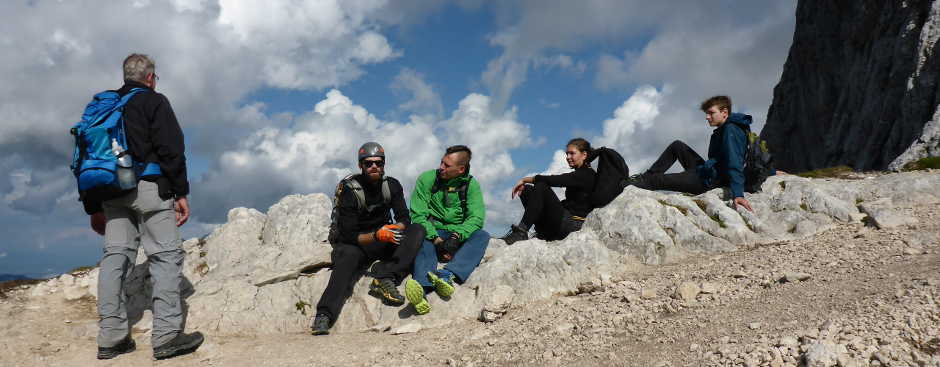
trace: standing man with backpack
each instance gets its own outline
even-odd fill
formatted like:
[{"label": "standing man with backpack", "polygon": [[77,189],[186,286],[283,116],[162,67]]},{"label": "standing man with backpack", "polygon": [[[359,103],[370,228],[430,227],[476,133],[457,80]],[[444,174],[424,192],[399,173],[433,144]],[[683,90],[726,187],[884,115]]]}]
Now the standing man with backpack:
[{"label": "standing man with backpack", "polygon": [[[485,206],[479,182],[469,174],[472,151],[464,145],[456,145],[448,148],[441,160],[439,169],[426,171],[418,177],[411,199],[411,221],[426,228],[426,236],[415,260],[412,278],[406,282],[406,297],[419,315],[428,313],[431,307],[424,295],[433,291],[445,299],[455,292],[454,282],[461,283],[466,282],[482,259],[491,237],[483,228],[485,217]],[[448,264],[438,269],[439,260]]]},{"label": "standing man with backpack", "polygon": [[[747,157],[751,119],[750,115],[731,112],[732,101],[728,96],[714,96],[701,103],[700,108],[705,114],[707,123],[714,128],[710,138],[707,161],[682,141],[677,140],[670,144],[667,148],[648,170],[631,182],[636,187],[651,190],[665,190],[683,192],[697,195],[717,187],[729,187],[735,206],[739,205],[752,212],[753,210],[748,200],[744,197],[745,181],[745,162]],[[682,165],[684,172],[670,174],[664,173],[677,161]],[[773,169],[769,168],[769,175],[775,175]]]},{"label": "standing man with backpack", "polygon": [[[382,146],[374,142],[362,144],[358,151],[360,174],[348,176],[337,185],[329,237],[333,250],[331,254],[333,266],[329,281],[318,303],[311,329],[312,335],[325,335],[336,321],[356,279],[359,272],[377,260],[371,269],[372,280],[369,293],[387,304],[396,306],[404,304],[404,299],[397,288],[408,274],[421,242],[425,236],[425,228],[420,225],[412,225],[404,199],[402,186],[397,179],[385,175],[385,152]],[[394,211],[394,222],[391,214],[390,210]]]},{"label": "standing man with backpack", "polygon": [[[83,120],[73,131],[77,141],[76,157],[73,167],[79,182],[80,196],[95,231],[105,236],[104,256],[100,262],[97,309],[99,314],[98,359],[109,359],[134,350],[136,346],[130,334],[125,303],[124,280],[132,269],[141,244],[148,258],[152,290],[153,327],[151,336],[154,359],[163,359],[194,352],[202,343],[205,337],[199,332],[184,334],[182,301],[180,296],[181,268],[184,257],[179,227],[188,220],[190,213],[187,197],[189,192],[183,134],[168,99],[163,95],[154,91],[158,79],[153,61],[146,55],[132,54],[123,61],[124,85],[119,90],[100,93],[87,107]],[[118,186],[101,179],[101,173],[113,172],[117,171]],[[109,129],[93,129],[109,122],[118,123]],[[90,116],[104,109],[106,113],[89,120]],[[116,104],[107,105],[117,99],[122,99]]]}]

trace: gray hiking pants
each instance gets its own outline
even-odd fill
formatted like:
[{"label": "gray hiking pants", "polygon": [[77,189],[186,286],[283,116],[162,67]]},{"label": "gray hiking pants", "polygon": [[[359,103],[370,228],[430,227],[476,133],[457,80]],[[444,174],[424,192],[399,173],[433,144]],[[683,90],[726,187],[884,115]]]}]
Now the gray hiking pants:
[{"label": "gray hiking pants", "polygon": [[141,243],[149,260],[149,271],[152,288],[152,308],[153,314],[152,345],[157,346],[169,341],[181,331],[183,318],[180,291],[182,276],[181,271],[184,255],[181,246],[182,241],[176,223],[173,199],[160,200],[156,183],[141,180],[136,189],[121,197],[103,202],[103,209],[107,220],[106,226],[104,255],[100,263],[98,287],[99,332],[97,342],[100,347],[112,347],[129,335],[126,305],[127,298],[124,292],[124,282],[133,268]]}]

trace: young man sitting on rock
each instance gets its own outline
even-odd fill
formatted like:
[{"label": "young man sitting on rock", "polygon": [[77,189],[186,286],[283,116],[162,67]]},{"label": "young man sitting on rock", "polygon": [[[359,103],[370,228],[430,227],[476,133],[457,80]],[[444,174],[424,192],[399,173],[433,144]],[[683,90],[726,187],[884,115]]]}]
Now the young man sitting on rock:
[{"label": "young man sitting on rock", "polygon": [[[418,177],[411,199],[411,221],[426,228],[425,239],[415,260],[412,278],[405,283],[406,297],[419,315],[430,312],[430,305],[424,296],[434,290],[440,297],[449,298],[455,290],[453,282],[464,283],[482,260],[491,236],[482,229],[485,218],[485,207],[479,183],[469,172],[472,153],[468,147],[461,145],[448,147],[440,163],[439,169],[426,171]],[[448,263],[438,270],[438,260]]]},{"label": "young man sitting on rock", "polygon": [[[683,192],[697,195],[718,187],[729,187],[735,205],[739,205],[753,212],[750,202],[744,197],[744,186],[745,182],[744,167],[747,144],[747,133],[752,122],[751,116],[739,113],[731,113],[732,100],[726,96],[714,96],[703,102],[700,107],[705,114],[707,123],[715,128],[711,134],[708,151],[708,160],[706,161],[684,142],[677,140],[670,144],[653,165],[644,173],[630,182],[637,187],[650,190],[665,190]],[[664,173],[677,161],[682,165],[684,172],[670,174]]]},{"label": "young man sitting on rock", "polygon": [[[329,239],[334,247],[331,255],[333,266],[329,281],[317,305],[317,310],[311,326],[312,335],[327,335],[339,315],[358,273],[378,259],[380,261],[371,267],[371,274],[374,278],[370,284],[370,294],[379,298],[389,305],[403,305],[405,300],[396,288],[408,274],[415,256],[425,234],[425,229],[420,225],[412,225],[404,199],[402,187],[398,180],[384,175],[385,155],[382,145],[370,141],[358,149],[360,174],[346,177],[338,185]],[[394,211],[394,225],[390,211]]]}]

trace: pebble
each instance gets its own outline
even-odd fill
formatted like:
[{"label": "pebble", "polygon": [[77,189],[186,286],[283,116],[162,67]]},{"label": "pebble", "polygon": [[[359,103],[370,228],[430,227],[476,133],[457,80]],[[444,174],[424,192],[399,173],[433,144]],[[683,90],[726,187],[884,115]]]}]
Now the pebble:
[{"label": "pebble", "polygon": [[902,252],[906,255],[919,255],[923,253],[923,250],[915,248],[907,248]]},{"label": "pebble", "polygon": [[781,283],[791,282],[804,281],[808,280],[812,277],[810,274],[799,272],[786,272],[780,279]]},{"label": "pebble", "polygon": [[394,335],[406,334],[411,333],[416,333],[422,329],[421,323],[413,322],[399,327],[392,330],[391,333]]},{"label": "pebble", "polygon": [[682,300],[686,302],[692,302],[696,300],[696,298],[700,291],[700,289],[698,285],[692,282],[687,281],[683,282],[677,287],[673,296],[674,298]]}]

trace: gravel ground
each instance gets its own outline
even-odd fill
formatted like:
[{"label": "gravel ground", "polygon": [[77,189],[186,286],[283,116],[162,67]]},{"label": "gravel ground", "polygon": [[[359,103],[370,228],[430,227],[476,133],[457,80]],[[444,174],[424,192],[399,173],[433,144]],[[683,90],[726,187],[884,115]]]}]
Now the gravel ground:
[{"label": "gravel ground", "polygon": [[134,328],[139,350],[110,361],[95,361],[95,313],[93,300],[66,301],[60,296],[30,297],[26,286],[5,293],[0,299],[0,366],[48,366],[157,364],[161,365],[290,366],[294,365],[493,366],[538,365],[661,366],[940,366],[940,306],[940,204],[925,204],[903,210],[918,223],[883,231],[860,224],[844,224],[806,239],[751,246],[730,253],[699,257],[677,264],[643,267],[595,284],[583,284],[578,294],[562,295],[547,301],[514,307],[491,324],[473,320],[459,321],[447,328],[426,329],[400,335],[375,330],[318,337],[298,333],[272,336],[209,336],[205,345],[193,355],[153,363],[146,329]]}]

